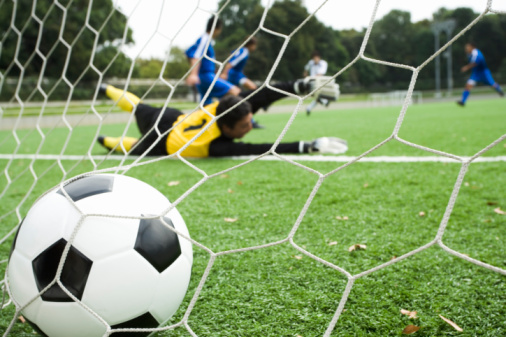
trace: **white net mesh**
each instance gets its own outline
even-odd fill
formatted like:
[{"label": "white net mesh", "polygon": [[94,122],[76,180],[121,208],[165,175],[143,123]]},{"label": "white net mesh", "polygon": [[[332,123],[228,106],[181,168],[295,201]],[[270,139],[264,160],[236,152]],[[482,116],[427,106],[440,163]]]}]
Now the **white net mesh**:
[{"label": "white net mesh", "polygon": [[[63,34],[67,23],[67,15],[78,3],[71,1],[64,5],[57,1],[53,2],[44,16],[37,12],[34,3],[28,20],[19,24],[13,15],[7,34],[3,36],[2,47],[14,37],[17,50],[23,47],[25,29],[34,24],[42,33],[51,13],[57,13],[61,20],[62,33],[44,53],[39,47],[41,40],[36,41],[33,51],[28,59],[19,59],[17,52],[8,68],[0,72],[0,90],[11,80],[12,74],[17,73],[17,86],[10,100],[0,104],[0,121],[3,129],[10,131],[0,142],[0,149],[9,148],[8,152],[0,151],[0,159],[2,163],[0,200],[6,205],[0,215],[4,236],[0,242],[4,246],[8,246],[31,203],[36,199],[40,189],[60,184],[76,175],[103,172],[130,173],[140,167],[155,167],[168,159],[175,159],[170,169],[176,168],[181,171],[173,180],[184,179],[184,174],[191,177],[184,190],[172,203],[175,208],[203,188],[211,189],[214,182],[247,166],[267,164],[267,160],[274,160],[288,170],[301,170],[317,179],[310,187],[308,196],[304,193],[298,198],[304,202],[290,227],[276,240],[252,244],[247,239],[242,245],[239,238],[236,245],[219,244],[217,250],[212,243],[193,240],[194,249],[203,252],[199,270],[198,281],[179,321],[151,331],[171,330],[182,326],[193,336],[198,336],[198,321],[191,322],[193,312],[200,300],[205,302],[205,288],[211,274],[221,267],[215,265],[219,259],[257,251],[268,252],[270,248],[289,245],[295,249],[297,259],[307,258],[336,272],[328,272],[326,277],[344,278],[344,289],[339,291],[331,319],[325,322],[324,336],[332,335],[358,280],[437,246],[453,256],[499,274],[506,275],[504,268],[481,261],[449,247],[442,240],[471,163],[488,160],[481,156],[506,139],[505,133],[472,156],[463,156],[438,150],[408,141],[398,136],[408,110],[419,73],[450,45],[470,29],[488,13],[505,14],[493,8],[497,1],[488,0],[482,13],[440,49],[419,65],[398,64],[366,57],[365,52],[381,0],[377,0],[372,11],[368,27],[358,55],[344,68],[331,76],[338,81],[341,75],[360,61],[403,69],[412,73],[393,132],[384,139],[358,156],[317,158],[313,156],[293,156],[277,154],[274,149],[285,138],[300,111],[305,97],[285,93],[298,100],[270,151],[264,154],[218,165],[218,169],[182,157],[181,152],[165,157],[148,158],[144,156],[116,155],[95,155],[95,140],[118,115],[127,123],[122,130],[122,137],[126,136],[131,125],[135,124],[133,115],[113,114],[115,107],[103,109],[97,86],[84,114],[74,115],[74,91],[86,72],[94,72],[98,84],[104,81],[104,75],[117,56],[113,57],[108,65],[98,68],[93,57],[101,47],[99,36],[108,29],[108,22],[118,9],[114,8],[104,16],[103,25],[98,27],[91,25],[89,15],[77,34],[70,39]],[[451,192],[437,229],[433,227],[432,238],[386,262],[367,264],[358,273],[341,266],[338,260],[321,257],[295,239],[301,231],[301,224],[314,214],[308,210],[317,202],[317,195],[347,171],[357,168],[359,163],[389,161],[389,157],[371,156],[381,148],[391,143],[399,143],[431,154],[417,159],[406,157],[405,161],[434,161],[458,163],[460,170],[455,178],[447,179]],[[257,29],[249,33],[253,35],[260,32],[277,36],[283,40],[279,53],[267,77],[260,86],[278,90],[271,85],[274,73],[291,39],[327,2],[323,1],[320,7],[287,36],[263,26],[270,7],[266,7]],[[173,36],[166,36],[161,29],[156,29],[145,42],[145,47],[153,40],[162,39],[170,49],[179,36],[190,24],[192,17],[200,15],[220,15],[220,10],[212,12],[197,4]],[[90,58],[81,73],[71,79],[67,76],[75,46],[82,37],[92,42]],[[174,91],[184,84],[184,77],[174,82],[163,78],[163,72],[167,64],[166,59],[160,76],[140,98],[146,98],[155,86],[164,86],[168,93],[163,107],[171,106]],[[67,53],[66,64],[60,64],[62,76],[53,85],[45,83],[44,70],[51,62],[55,52]],[[40,75],[26,95],[22,90],[27,83],[24,72],[36,59],[41,62]],[[320,160],[342,163],[324,173],[305,164],[305,160]],[[63,106],[54,107],[50,96],[62,84],[68,92],[67,99]],[[16,310],[4,335],[9,335],[20,313],[29,303],[22,305],[16,302]],[[81,138],[80,128],[93,128],[92,138]],[[20,111],[15,117],[5,117],[5,111],[13,106]],[[131,86],[133,62],[122,90]],[[153,19],[159,28],[164,20],[161,14]],[[78,143],[82,144],[78,154],[68,149]],[[83,11],[91,12],[94,2],[89,1]],[[128,34],[125,29],[122,40],[115,43],[126,44]],[[3,310],[13,307],[12,301],[5,300]],[[35,96],[43,97],[40,103],[32,101]],[[221,70],[226,61],[215,63]],[[12,14],[20,4],[14,1]],[[166,215],[171,209],[163,210],[160,216]],[[126,13],[127,19],[136,12]],[[222,308],[227,308],[228,303],[221,303]],[[62,114],[52,114],[55,109]],[[288,198],[281,193],[277,197]],[[250,294],[253,302],[256,294]],[[226,6],[234,5],[232,0]]]}]

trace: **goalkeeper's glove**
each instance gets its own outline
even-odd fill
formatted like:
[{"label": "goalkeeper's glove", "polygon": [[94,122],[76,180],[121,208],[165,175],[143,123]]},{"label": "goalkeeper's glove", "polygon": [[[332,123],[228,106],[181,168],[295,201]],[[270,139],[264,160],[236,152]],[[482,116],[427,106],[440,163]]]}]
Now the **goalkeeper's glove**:
[{"label": "goalkeeper's glove", "polygon": [[324,154],[339,154],[344,153],[348,150],[347,141],[345,140],[334,137],[321,137],[309,142],[301,142],[300,152],[305,152],[314,153],[316,152]]},{"label": "goalkeeper's glove", "polygon": [[330,101],[337,101],[340,94],[339,85],[333,80],[328,76],[309,76],[305,78],[297,80],[294,84],[294,90],[296,94],[302,95],[307,94],[312,91],[316,89],[313,95],[317,97],[326,99]]}]

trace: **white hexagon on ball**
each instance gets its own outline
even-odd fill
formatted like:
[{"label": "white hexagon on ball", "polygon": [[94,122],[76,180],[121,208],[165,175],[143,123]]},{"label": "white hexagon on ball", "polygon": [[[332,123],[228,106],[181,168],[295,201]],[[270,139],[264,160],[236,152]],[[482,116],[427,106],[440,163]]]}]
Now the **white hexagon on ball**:
[{"label": "white hexagon on ball", "polygon": [[[13,244],[6,273],[7,287],[12,300],[35,330],[46,336],[102,336],[109,326],[114,329],[135,328],[151,329],[167,322],[178,309],[184,298],[189,284],[193,259],[192,244],[174,231],[189,237],[188,229],[182,217],[175,208],[165,215],[159,216],[171,206],[168,199],[153,187],[139,180],[127,176],[110,174],[97,174],[76,179],[64,185],[63,189],[58,186],[48,192],[36,201],[20,225]],[[63,288],[56,281],[62,255],[66,252],[59,280]],[[135,335],[148,336],[148,332]]]}]

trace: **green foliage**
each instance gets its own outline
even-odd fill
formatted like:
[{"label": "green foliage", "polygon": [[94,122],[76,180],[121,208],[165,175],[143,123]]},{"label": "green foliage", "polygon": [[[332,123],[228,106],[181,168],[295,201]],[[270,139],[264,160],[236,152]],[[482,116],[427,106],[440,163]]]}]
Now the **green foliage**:
[{"label": "green foliage", "polygon": [[[0,60],[0,68],[4,76],[16,76],[24,70],[24,76],[36,76],[54,78],[64,77],[72,82],[94,78],[95,74],[91,67],[93,65],[108,69],[106,76],[118,76],[125,77],[128,66],[124,56],[118,49],[122,41],[126,29],[124,44],[133,42],[131,29],[126,27],[126,17],[118,11],[113,11],[112,1],[94,1],[91,6],[88,0],[60,1],[61,6],[57,6],[55,2],[48,0],[42,0],[35,2],[34,14],[40,22],[31,17],[32,0],[19,0],[15,2],[3,2],[0,14],[0,34],[5,40]],[[11,22],[22,34],[20,38],[11,26]],[[22,69],[14,62],[15,56],[23,68]],[[111,64],[116,59],[120,64]]]},{"label": "green foliage", "polygon": [[[188,71],[189,63],[183,50],[177,47],[173,47],[170,51],[170,53],[167,58],[167,62],[164,69],[163,77],[169,79],[180,79]],[[137,76],[140,78],[158,78],[160,75],[164,66],[164,61],[159,59],[152,58],[150,59],[136,59],[136,66]]]},{"label": "green foliage", "polygon": [[[434,13],[434,19],[412,22],[410,13],[399,10],[393,10],[375,22],[371,35],[365,50],[365,55],[371,58],[416,67],[426,61],[434,52],[434,36],[431,28],[432,22],[455,18],[456,22],[454,34],[468,25],[479,15],[469,8],[458,8],[452,11],[443,7]],[[348,30],[338,31],[324,25],[313,17],[291,37],[273,77],[277,80],[285,80],[300,77],[313,49],[319,50],[323,57],[329,64],[329,74],[335,74],[357,56],[365,36],[365,31]],[[469,40],[479,41],[478,46],[484,53],[492,72],[497,72],[506,54],[506,15],[487,15],[460,39],[453,44],[453,71],[455,83],[464,82],[468,74],[461,74],[460,69],[467,61],[462,47]],[[254,33],[264,12],[260,0],[242,0],[229,3],[225,0],[221,0],[219,6],[222,10],[220,16],[224,22],[224,29],[215,46],[218,60],[224,60],[234,50],[240,46],[250,34]],[[364,87],[369,90],[389,90],[407,87],[413,73],[408,70],[360,61],[338,78],[344,91]],[[265,79],[280,54],[285,39],[261,30],[255,34],[259,39],[258,49],[251,56],[244,72],[251,78],[261,81]],[[288,35],[298,28],[309,14],[300,0],[284,0],[274,2],[267,14],[264,27],[278,33]],[[435,62],[430,62],[418,76],[418,89],[434,89],[434,80]],[[441,72],[446,73],[446,62],[441,61]],[[442,46],[446,41],[446,36],[442,33],[440,40]]]}]

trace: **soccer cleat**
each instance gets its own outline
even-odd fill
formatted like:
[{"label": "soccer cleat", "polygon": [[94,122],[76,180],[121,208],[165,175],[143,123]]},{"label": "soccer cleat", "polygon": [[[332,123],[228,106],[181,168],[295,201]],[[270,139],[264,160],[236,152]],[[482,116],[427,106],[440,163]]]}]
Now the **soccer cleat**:
[{"label": "soccer cleat", "polygon": [[330,103],[330,100],[325,98],[322,98],[321,95],[319,97],[318,95],[317,102],[325,106],[326,107],[328,107]]},{"label": "soccer cleat", "polygon": [[99,143],[106,148],[110,150],[110,148],[108,148],[105,144],[105,138],[106,136],[99,135],[97,138],[97,142]]},{"label": "soccer cleat", "polygon": [[252,120],[252,125],[253,129],[264,129],[265,127],[259,124],[259,123],[254,120]]},{"label": "soccer cleat", "polygon": [[505,95],[503,91],[502,90],[498,92],[499,96],[504,97],[504,95]]},{"label": "soccer cleat", "polygon": [[106,95],[104,94],[106,94],[106,90],[108,85],[109,84],[104,83],[100,84],[99,89],[99,93]]},{"label": "soccer cleat", "polygon": [[465,103],[459,100],[459,101],[456,102],[458,105],[464,107],[465,105]]}]

